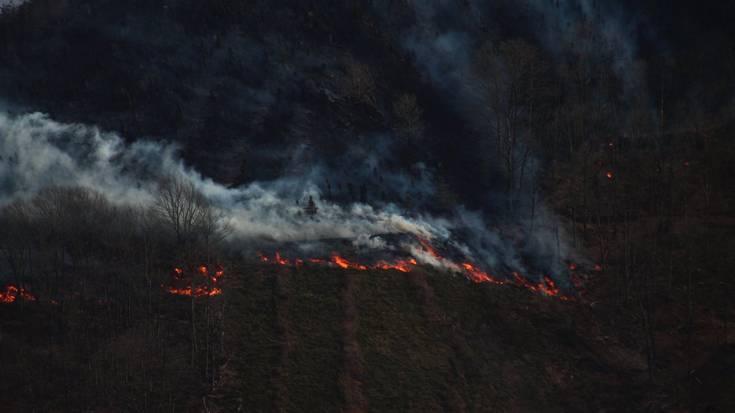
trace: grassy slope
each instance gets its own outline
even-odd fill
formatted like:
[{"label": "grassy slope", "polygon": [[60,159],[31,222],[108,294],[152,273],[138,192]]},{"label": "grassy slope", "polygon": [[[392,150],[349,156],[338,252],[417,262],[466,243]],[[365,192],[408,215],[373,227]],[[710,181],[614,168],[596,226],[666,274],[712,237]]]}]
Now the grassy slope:
[{"label": "grassy slope", "polygon": [[[369,411],[577,411],[635,404],[630,385],[646,372],[638,353],[609,331],[593,322],[587,306],[538,296],[512,286],[479,285],[442,273],[405,274],[393,271],[355,272],[356,284],[353,293],[356,311],[356,335],[362,369],[358,379]],[[285,269],[267,266],[243,272],[243,283],[229,297],[232,326],[240,330],[230,333],[240,343],[231,349],[233,358],[227,369],[238,385],[219,389],[221,411],[236,410],[236,401],[246,411],[259,411],[277,408],[284,411],[337,411],[348,408],[339,380],[345,364],[343,328],[345,272],[323,268]],[[286,356],[278,348],[287,339]],[[280,402],[274,402],[279,391],[284,393]],[[285,270],[289,276],[276,279]],[[276,289],[276,282],[288,283]],[[287,305],[287,311],[274,308]]]},{"label": "grassy slope", "polygon": [[[189,364],[189,300],[160,294],[161,321],[119,327],[110,337],[92,334],[100,342],[90,346],[91,355],[47,337],[57,323],[54,317],[67,317],[65,324],[91,327],[111,317],[100,311],[84,312],[26,303],[0,306],[0,364],[6,373],[0,379],[0,401],[7,411],[60,409],[71,402],[83,409],[98,411],[201,411],[204,402],[212,412],[305,411],[404,411],[637,411],[648,408],[652,395],[663,388],[648,385],[643,347],[613,305],[563,301],[539,296],[514,286],[478,285],[459,277],[425,270],[411,274],[389,271],[350,272],[318,267],[291,269],[245,262],[227,273],[224,295],[211,300],[213,306],[224,304],[225,348],[218,384],[212,389]],[[694,399],[701,407],[716,399],[722,407],[732,383],[719,380],[734,368],[731,349],[725,348],[704,363],[695,362]],[[84,391],[95,388],[106,396]],[[73,315],[88,314],[76,320]]]}]

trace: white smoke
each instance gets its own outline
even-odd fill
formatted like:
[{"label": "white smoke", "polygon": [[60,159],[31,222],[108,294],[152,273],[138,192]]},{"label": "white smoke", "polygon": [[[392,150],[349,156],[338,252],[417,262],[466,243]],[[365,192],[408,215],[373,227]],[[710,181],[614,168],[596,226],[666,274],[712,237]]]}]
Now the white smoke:
[{"label": "white smoke", "polygon": [[[356,203],[345,207],[327,202],[320,202],[320,190],[310,176],[286,177],[270,182],[258,182],[235,188],[228,188],[200,175],[196,170],[186,167],[178,155],[176,146],[141,139],[128,145],[118,134],[100,131],[97,127],[56,122],[40,112],[16,116],[0,113],[0,205],[21,198],[27,198],[47,186],[83,186],[101,192],[114,202],[128,204],[146,204],[154,200],[158,180],[168,175],[180,176],[191,182],[227,216],[234,231],[233,237],[244,240],[297,241],[336,238],[356,239],[379,233],[406,233],[427,239],[449,236],[449,226],[446,221],[418,216],[411,218],[391,204],[379,211],[368,205]],[[302,208],[294,202],[312,195],[318,200],[319,214],[312,218],[305,215]]]},{"label": "white smoke", "polygon": [[6,7],[16,7],[26,2],[28,0],[0,0],[0,12],[2,12],[2,9]]},{"label": "white smoke", "polygon": [[[342,205],[323,200],[317,183],[322,181],[323,173],[317,165],[311,173],[283,177],[275,181],[257,182],[231,189],[202,175],[182,162],[175,145],[142,140],[127,144],[118,134],[100,131],[97,127],[57,122],[40,113],[13,115],[0,112],[0,206],[18,199],[28,198],[47,186],[81,186],[97,190],[115,203],[130,205],[150,205],[156,197],[157,185],[161,178],[174,175],[190,182],[222,212],[232,228],[231,241],[256,246],[260,243],[296,243],[329,239],[349,239],[356,248],[385,250],[397,247],[413,256],[421,263],[456,272],[461,270],[453,261],[435,257],[417,242],[403,242],[397,246],[391,246],[377,234],[407,234],[415,238],[439,243],[488,268],[512,268],[519,271],[525,271],[521,254],[531,255],[548,254],[554,243],[549,231],[536,230],[531,251],[518,251],[513,243],[502,237],[485,222],[480,214],[457,207],[454,217],[442,218],[426,214],[410,213],[393,204],[387,204],[378,208],[362,203]],[[310,197],[316,200],[319,211],[313,218],[296,201]],[[453,235],[459,231],[465,232],[459,242]]]}]

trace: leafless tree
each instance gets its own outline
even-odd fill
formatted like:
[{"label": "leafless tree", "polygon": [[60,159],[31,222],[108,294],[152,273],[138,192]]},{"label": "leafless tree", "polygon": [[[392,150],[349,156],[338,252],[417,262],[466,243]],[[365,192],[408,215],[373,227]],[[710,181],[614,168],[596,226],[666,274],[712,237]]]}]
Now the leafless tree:
[{"label": "leafless tree", "polygon": [[525,42],[518,39],[501,43],[498,47],[487,46],[481,49],[476,60],[479,74],[483,82],[487,99],[487,114],[489,119],[491,142],[503,163],[506,176],[510,211],[513,206],[527,179],[529,157],[537,121],[538,101],[541,97],[542,77],[542,63],[537,50]]},{"label": "leafless tree", "polygon": [[175,240],[179,247],[192,248],[209,248],[226,237],[228,231],[222,214],[218,212],[210,202],[196,187],[193,183],[177,176],[170,175],[160,181],[157,196],[152,209],[160,216],[174,236]]}]

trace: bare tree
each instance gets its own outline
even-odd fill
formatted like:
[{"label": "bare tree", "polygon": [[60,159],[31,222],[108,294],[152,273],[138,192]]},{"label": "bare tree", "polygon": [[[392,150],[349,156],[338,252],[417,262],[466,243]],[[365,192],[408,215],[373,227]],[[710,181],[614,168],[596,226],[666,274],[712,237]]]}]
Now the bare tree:
[{"label": "bare tree", "polygon": [[26,202],[19,201],[4,207],[0,211],[0,228],[4,229],[0,234],[0,250],[11,270],[17,279],[21,280],[31,271],[32,257],[33,233],[32,218],[28,206]]},{"label": "bare tree", "polygon": [[498,47],[483,47],[479,53],[477,60],[478,71],[484,83],[491,140],[504,166],[506,176],[510,210],[512,210],[518,195],[523,189],[527,176],[528,162],[537,121],[538,102],[540,98],[542,63],[537,50],[532,46],[523,41],[514,40],[501,43]]},{"label": "bare tree", "polygon": [[173,235],[179,247],[188,248],[190,253],[192,248],[210,248],[225,237],[228,231],[222,214],[215,209],[206,197],[201,194],[193,183],[177,176],[170,175],[160,181],[157,196],[152,209],[161,217]]},{"label": "bare tree", "polygon": [[[228,228],[224,221],[223,216],[196,187],[193,183],[179,176],[170,175],[161,180],[157,196],[152,209],[163,221],[173,234],[183,260],[190,269],[196,268],[206,274],[208,270],[206,266],[199,267],[200,262],[211,262],[214,246],[224,239],[228,232]],[[191,303],[191,364],[194,366],[198,349],[198,337],[195,300],[195,284],[200,277],[195,276],[196,271],[190,271]],[[204,310],[207,323],[209,326],[209,306],[206,300]],[[204,334],[209,334],[206,328]]]}]

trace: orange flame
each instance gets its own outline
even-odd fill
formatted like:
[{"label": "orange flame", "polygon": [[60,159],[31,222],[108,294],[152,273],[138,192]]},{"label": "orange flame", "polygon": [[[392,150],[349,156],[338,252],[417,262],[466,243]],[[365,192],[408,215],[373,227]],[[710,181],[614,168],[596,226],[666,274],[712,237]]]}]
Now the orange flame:
[{"label": "orange flame", "polygon": [[[307,258],[306,262],[321,265],[335,265],[341,269],[363,270],[375,269],[380,270],[394,270],[406,273],[413,271],[418,264],[417,260],[412,257],[408,259],[391,262],[381,260],[370,266],[350,261],[334,252],[329,260],[325,260],[317,258]],[[508,280],[497,277],[482,270],[471,262],[465,262],[458,264],[441,256],[433,246],[426,240],[418,238],[423,250],[444,264],[449,268],[465,274],[467,278],[476,283],[492,283],[498,285],[510,284]],[[566,301],[573,298],[562,294],[560,289],[550,277],[544,276],[540,282],[536,283],[530,281],[517,272],[512,273],[516,284],[534,292],[539,292],[545,295],[556,297]],[[305,260],[297,259],[290,261],[282,257],[280,252],[276,251],[273,260],[259,251],[258,256],[262,262],[271,262],[282,266],[294,265],[299,266],[304,264]],[[577,264],[569,263],[569,269],[573,271],[577,269]]]},{"label": "orange flame", "polygon": [[469,262],[466,262],[461,264],[467,273],[469,279],[476,283],[481,283],[488,282],[500,285],[505,284],[505,281],[498,279],[491,275],[481,270]]},{"label": "orange flame", "polygon": [[221,266],[219,265],[215,268],[217,268],[214,274],[211,278],[212,282],[216,283],[218,280],[224,276],[224,268]]},{"label": "orange flame", "polygon": [[368,267],[364,265],[356,263],[353,263],[340,256],[335,253],[333,253],[331,260],[333,263],[342,268],[347,269],[368,270]]},{"label": "orange flame", "polygon": [[416,259],[410,259],[408,260],[400,260],[394,263],[390,263],[385,261],[380,261],[374,266],[379,269],[388,270],[392,269],[397,270],[401,272],[408,272],[412,271],[411,265],[416,265]]},{"label": "orange flame", "polygon": [[425,251],[434,257],[438,259],[442,258],[438,253],[428,241],[421,238],[417,239],[422,246]]},{"label": "orange flame", "polygon": [[278,264],[283,265],[289,265],[289,261],[286,259],[282,258],[279,252],[277,251],[276,250],[275,256],[275,260]]},{"label": "orange flame", "polygon": [[0,290],[0,303],[5,303],[7,304],[15,302],[19,298],[26,301],[37,301],[36,297],[22,287],[18,287],[12,284],[6,286],[4,292]]},{"label": "orange flame", "polygon": [[614,175],[612,171],[607,171],[605,175],[608,178],[606,179],[612,180],[614,177]]},{"label": "orange flame", "polygon": [[512,274],[517,284],[523,287],[535,292],[539,290],[538,286],[537,285],[532,283],[524,277],[520,275],[521,274],[517,272],[513,272]]},{"label": "orange flame", "polygon": [[208,287],[204,286],[197,287],[192,289],[191,285],[187,287],[180,288],[172,287],[167,287],[166,289],[170,294],[184,296],[192,296],[196,297],[209,296],[214,296],[218,295],[222,293],[221,289],[216,287],[209,289]]},{"label": "orange flame", "polygon": [[543,282],[538,284],[540,290],[545,294],[549,296],[558,296],[560,292],[559,288],[558,288],[553,280],[544,274],[543,278]]},{"label": "orange flame", "polygon": [[[168,293],[174,295],[199,297],[220,295],[222,293],[222,289],[217,287],[201,286],[195,287],[190,286],[180,287],[161,285]],[[196,271],[213,283],[217,283],[224,275],[224,269],[221,265],[217,265],[213,274],[210,274],[208,267],[205,265],[196,266]],[[181,280],[184,276],[184,270],[180,267],[174,267],[172,271],[173,277],[176,280]]]}]

